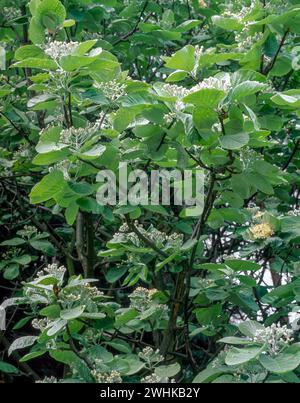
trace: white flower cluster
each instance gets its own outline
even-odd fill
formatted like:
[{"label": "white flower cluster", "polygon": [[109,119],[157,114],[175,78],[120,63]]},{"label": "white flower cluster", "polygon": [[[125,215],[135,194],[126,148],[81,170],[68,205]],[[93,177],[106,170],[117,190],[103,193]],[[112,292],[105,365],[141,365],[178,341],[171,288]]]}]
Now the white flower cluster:
[{"label": "white flower cluster", "polygon": [[259,240],[271,238],[274,234],[275,232],[273,227],[269,223],[265,222],[251,226],[249,230],[250,232],[251,237],[255,240]]},{"label": "white flower cluster", "polygon": [[39,234],[38,233],[38,231],[36,227],[28,225],[25,225],[22,230],[20,230],[17,232],[20,236],[29,238],[30,237],[33,235]]},{"label": "white flower cluster", "polygon": [[240,154],[241,161],[245,170],[251,167],[255,161],[256,162],[258,160],[262,160],[263,158],[262,154],[248,147],[244,147],[246,148],[243,148]]},{"label": "white flower cluster", "polygon": [[183,98],[197,91],[204,89],[214,89],[221,90],[228,93],[232,86],[229,74],[225,74],[220,77],[210,77],[205,79],[198,84],[188,89],[184,87],[173,84],[166,84],[163,86],[163,90],[173,97],[177,98],[175,103],[175,107],[176,111],[180,111],[185,108],[185,103],[183,102]]},{"label": "white flower cluster", "polygon": [[28,145],[22,144],[24,145],[20,145],[16,151],[14,153],[14,158],[17,159],[22,158],[26,158],[30,157],[31,151]]},{"label": "white flower cluster", "polygon": [[[159,247],[165,246],[169,248],[177,249],[182,246],[183,241],[184,237],[183,234],[175,233],[168,235],[151,226],[146,230],[137,222],[135,222],[135,226],[138,231],[143,235],[153,242]],[[118,232],[114,234],[114,235],[111,241],[113,243],[119,243],[132,242],[136,246],[140,246],[141,242],[138,236],[135,232],[131,232],[127,224],[125,223],[120,227]]]},{"label": "white flower cluster", "polygon": [[235,49],[235,51],[242,53],[246,52],[252,49],[253,45],[262,40],[263,36],[264,35],[260,32],[259,32],[252,34],[249,31],[248,25],[246,25],[241,32],[236,35],[235,38],[237,45]]},{"label": "white flower cluster", "polygon": [[40,380],[38,380],[34,383],[58,383],[58,379],[52,376],[48,377],[46,377]]},{"label": "white flower cluster", "polygon": [[170,96],[175,97],[181,99],[190,94],[189,89],[185,88],[186,87],[179,86],[175,84],[166,84],[163,86],[163,90],[167,92]]},{"label": "white flower cluster", "polygon": [[94,87],[101,90],[106,98],[113,102],[117,101],[118,99],[126,94],[126,85],[121,83],[116,80],[110,80],[112,81],[104,82],[99,82],[101,83],[96,82],[94,83]]},{"label": "white flower cluster", "polygon": [[300,46],[297,46],[293,48],[291,52],[292,60],[292,66],[293,70],[298,71],[300,68]]},{"label": "white flower cluster", "polygon": [[194,68],[192,72],[192,76],[195,78],[197,78],[197,76],[199,65],[200,60],[202,55],[203,55],[204,51],[204,47],[202,46],[196,45],[195,47],[195,51],[194,55],[195,59],[195,63]]},{"label": "white flower cluster", "polygon": [[201,289],[205,289],[213,285],[214,285],[214,281],[210,279],[200,279],[199,278],[198,283]]},{"label": "white flower cluster", "polygon": [[7,260],[20,255],[22,251],[22,249],[20,248],[12,247],[4,253],[1,254],[1,258],[4,260]]},{"label": "white flower cluster", "polygon": [[167,125],[169,125],[177,118],[177,114],[174,112],[170,112],[165,115],[164,116],[164,120]]},{"label": "white flower cluster", "polygon": [[258,364],[254,364],[250,362],[240,366],[233,374],[234,378],[239,382],[247,380],[248,383],[261,383],[261,378],[265,379],[267,371],[260,365]]},{"label": "white flower cluster", "polygon": [[141,379],[141,383],[175,383],[175,381],[174,379],[170,379],[167,377],[161,377],[153,373],[153,374],[146,376],[145,377]]},{"label": "white flower cluster", "polygon": [[138,354],[140,358],[149,364],[150,364],[153,362],[157,363],[163,361],[164,357],[161,355],[159,350],[153,350],[153,348],[149,346],[147,346]]},{"label": "white flower cluster", "polygon": [[276,14],[282,13],[284,10],[290,6],[290,4],[289,2],[285,2],[281,0],[269,0],[268,2],[267,0],[265,7],[263,8],[271,14],[275,13]]},{"label": "white flower cluster", "polygon": [[79,128],[71,127],[67,129],[62,130],[60,134],[59,142],[63,144],[68,145],[72,148],[76,150],[78,150],[83,146],[85,142],[89,139],[97,132],[98,128],[98,124],[96,125],[91,124],[84,128]]},{"label": "white flower cluster", "polygon": [[[223,16],[229,18],[233,18],[238,20],[241,22],[255,7],[257,5],[257,1],[252,1],[250,5],[251,6],[246,6],[240,3],[233,2],[229,3],[226,4],[226,9],[223,13]],[[235,9],[239,6],[239,10]]]},{"label": "white flower cluster", "polygon": [[36,318],[32,320],[31,324],[33,328],[38,330],[42,331],[49,325],[50,321],[46,318],[38,319]]},{"label": "white flower cluster", "polygon": [[300,216],[300,207],[297,207],[291,210],[287,213],[289,216]]},{"label": "white flower cluster", "polygon": [[252,341],[256,342],[266,344],[270,355],[275,355],[279,353],[282,348],[286,346],[293,341],[293,330],[288,329],[286,325],[282,326],[278,323],[277,326],[274,322],[272,325],[263,329],[256,331],[255,336]]},{"label": "white flower cluster", "polygon": [[168,307],[167,306],[163,304],[159,304],[155,301],[153,300],[153,296],[159,291],[156,289],[147,289],[143,287],[137,287],[133,292],[133,293],[129,295],[130,303],[130,307],[136,309],[140,312],[144,312],[152,306],[156,306],[158,311],[166,312],[168,311]]},{"label": "white flower cluster", "polygon": [[163,89],[169,96],[177,98],[175,103],[175,107],[176,111],[180,111],[184,109],[185,105],[182,99],[188,95],[189,95],[189,90],[186,88],[173,84],[164,84]]},{"label": "white flower cluster", "polygon": [[57,61],[62,57],[71,55],[80,43],[76,42],[68,42],[54,41],[52,42],[48,42],[44,47],[44,52],[53,59]]},{"label": "white flower cluster", "polygon": [[101,111],[98,118],[95,122],[93,126],[98,130],[103,129],[111,129],[112,127],[112,120],[110,116],[106,113],[102,111]]},{"label": "white flower cluster", "polygon": [[60,294],[60,300],[62,304],[63,304],[65,308],[71,308],[74,302],[80,301],[82,305],[89,306],[94,305],[94,299],[96,298],[103,297],[104,293],[88,283],[84,283],[86,284],[69,287],[64,288]]},{"label": "white flower cluster", "polygon": [[229,74],[225,74],[220,77],[210,77],[205,79],[201,82],[195,86],[190,89],[190,93],[192,93],[202,89],[214,89],[221,90],[225,92],[228,92],[231,88],[232,86]]},{"label": "white flower cluster", "polygon": [[22,16],[21,11],[20,9],[13,7],[3,7],[2,10],[3,15],[6,20],[13,20],[18,18]]},{"label": "white flower cluster", "polygon": [[54,263],[47,265],[45,268],[37,273],[37,276],[40,277],[47,275],[50,275],[60,280],[62,279],[66,271],[66,268],[63,266],[59,266],[58,264]]},{"label": "white flower cluster", "polygon": [[105,294],[101,291],[95,286],[91,286],[91,284],[89,283],[85,283],[83,286],[84,288],[87,292],[91,298],[99,297],[103,297],[104,295]]},{"label": "white flower cluster", "polygon": [[[120,227],[118,232],[115,233],[111,241],[113,243],[120,243],[131,242],[136,246],[140,246],[140,241],[138,237],[134,232],[130,232],[128,225],[125,223]],[[138,226],[139,231],[143,227]],[[136,227],[137,227],[137,226],[135,223]]]},{"label": "white flower cluster", "polygon": [[122,383],[122,379],[120,374],[119,372],[114,370],[108,373],[104,373],[98,372],[96,369],[91,372],[97,383]]}]

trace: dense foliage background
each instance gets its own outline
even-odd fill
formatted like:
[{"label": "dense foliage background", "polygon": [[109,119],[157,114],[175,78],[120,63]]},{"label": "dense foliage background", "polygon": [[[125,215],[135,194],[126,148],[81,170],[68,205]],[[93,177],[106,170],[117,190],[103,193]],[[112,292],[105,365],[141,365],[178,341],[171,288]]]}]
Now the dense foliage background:
[{"label": "dense foliage background", "polygon": [[[0,376],[3,382],[24,381],[35,382],[193,382],[299,383],[300,367],[299,316],[300,308],[300,211],[299,207],[300,131],[299,109],[300,105],[300,2],[296,0],[283,1],[145,0],[0,0],[0,143],[1,257],[0,266],[1,314],[6,313],[6,329],[0,332]],[[204,214],[176,206],[100,206],[96,200],[96,175],[100,169],[117,169],[125,161],[133,169],[177,168],[182,169],[201,168],[206,173]]]}]

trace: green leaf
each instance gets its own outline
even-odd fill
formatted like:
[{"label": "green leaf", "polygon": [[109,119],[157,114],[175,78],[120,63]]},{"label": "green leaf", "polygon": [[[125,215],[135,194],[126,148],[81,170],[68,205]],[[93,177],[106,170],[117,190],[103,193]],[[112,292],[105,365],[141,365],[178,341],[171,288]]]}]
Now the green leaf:
[{"label": "green leaf", "polygon": [[63,188],[65,184],[63,174],[61,171],[55,170],[43,177],[41,181],[34,186],[30,193],[30,201],[32,204],[36,204],[44,202],[56,196]]},{"label": "green leaf", "polygon": [[206,107],[196,107],[193,113],[193,120],[196,127],[200,135],[205,139],[209,138],[212,134],[212,126],[216,123],[218,122],[218,116],[217,112],[210,108]]},{"label": "green leaf", "polygon": [[165,379],[166,378],[171,378],[178,374],[179,373],[181,368],[179,364],[177,363],[173,363],[175,364],[167,365],[161,365],[155,368],[155,374],[161,378]]},{"label": "green leaf", "polygon": [[261,91],[267,87],[267,85],[263,83],[255,81],[245,81],[235,86],[231,93],[231,98],[234,100],[239,100],[248,96],[255,94],[260,91]]},{"label": "green leaf", "polygon": [[41,356],[45,354],[47,350],[42,350],[40,351],[34,351],[27,354],[22,357],[19,361],[22,362],[26,362],[33,359]]},{"label": "green leaf", "polygon": [[193,70],[195,63],[195,49],[192,45],[188,45],[178,51],[172,56],[170,58],[166,58],[166,67],[176,70],[181,70],[185,71],[190,72]]},{"label": "green leaf", "polygon": [[259,358],[260,363],[270,372],[273,373],[280,374],[292,371],[299,367],[300,363],[300,351],[294,354],[285,353],[285,352],[279,354],[274,357],[271,357],[267,355],[262,354]]},{"label": "green leaf", "polygon": [[48,241],[43,239],[33,239],[29,241],[29,242],[32,247],[37,250],[40,251],[44,252],[45,254],[50,256],[54,256],[56,252],[56,250],[52,244]]},{"label": "green leaf", "polygon": [[12,259],[12,262],[19,264],[23,266],[24,266],[28,265],[31,261],[31,256],[29,255],[20,255],[22,256],[17,256]]},{"label": "green leaf", "polygon": [[203,53],[200,58],[199,65],[202,67],[220,63],[222,63],[228,60],[238,60],[242,58],[243,56],[239,53],[233,53],[227,52],[229,53]]},{"label": "green leaf", "polygon": [[232,270],[237,271],[256,271],[261,269],[261,267],[258,263],[250,261],[251,260],[230,260],[230,259],[225,261],[226,266],[230,267]]},{"label": "green leaf", "polygon": [[52,70],[56,70],[58,67],[56,63],[53,60],[44,58],[43,59],[35,58],[27,58],[29,59],[22,60],[13,64],[10,68],[29,68],[46,70],[47,71]]},{"label": "green leaf", "polygon": [[246,336],[252,338],[254,338],[256,335],[257,331],[261,331],[264,330],[264,326],[257,322],[252,320],[247,320],[249,321],[241,322],[238,326],[239,330]]},{"label": "green leaf", "polygon": [[21,337],[13,341],[8,350],[8,355],[10,355],[16,350],[26,348],[34,344],[34,343],[37,339],[37,337],[35,336],[23,336],[25,337]]},{"label": "green leaf", "polygon": [[10,364],[3,361],[0,361],[0,372],[6,373],[9,374],[18,374],[19,372],[19,370],[14,366]]},{"label": "green leaf", "polygon": [[207,368],[202,371],[194,378],[193,383],[208,383],[212,381],[217,378],[217,377],[223,373],[222,369],[218,368],[214,368],[208,367],[210,368]]},{"label": "green leaf", "polygon": [[184,80],[187,76],[187,72],[183,70],[179,70],[179,69],[170,74],[166,80],[166,82],[178,82]]},{"label": "green leaf", "polygon": [[246,133],[242,133],[238,134],[221,136],[219,139],[222,148],[230,150],[234,150],[239,149],[247,145],[250,139],[249,135]]},{"label": "green leaf", "polygon": [[186,32],[200,25],[201,21],[199,20],[188,20],[186,21],[185,21],[175,28],[175,31],[180,32]]},{"label": "green leaf", "polygon": [[109,269],[105,275],[106,280],[110,283],[113,283],[120,279],[127,271],[129,269],[125,266],[123,267],[113,267]]},{"label": "green leaf", "polygon": [[43,26],[47,28],[52,31],[55,31],[57,27],[62,26],[65,20],[66,16],[66,11],[62,3],[58,0],[42,0],[36,9],[34,15],[39,23]]},{"label": "green leaf", "polygon": [[60,313],[61,320],[62,319],[67,321],[75,319],[81,316],[83,313],[85,309],[85,307],[83,306],[79,306],[71,309],[62,310]]},{"label": "green leaf", "polygon": [[33,59],[41,59],[46,58],[46,56],[42,49],[40,47],[33,45],[25,45],[16,50],[15,55],[15,59],[19,60],[20,61],[26,59],[24,60]]},{"label": "green leaf", "polygon": [[50,337],[55,335],[63,329],[64,329],[67,323],[67,320],[63,319],[59,319],[52,323],[52,324],[51,328],[47,331],[47,335],[50,336]]},{"label": "green leaf", "polygon": [[285,233],[292,233],[296,236],[300,236],[300,216],[296,216],[294,217],[284,217],[281,221],[281,231]]},{"label": "green leaf", "polygon": [[219,340],[217,341],[220,343],[230,344],[235,345],[247,345],[252,342],[249,340],[237,337],[229,336],[231,337],[226,337]]},{"label": "green leaf", "polygon": [[20,273],[19,270],[19,265],[17,264],[10,264],[5,270],[3,276],[6,280],[13,280],[18,277]]},{"label": "green leaf", "polygon": [[76,56],[83,56],[89,51],[90,51],[97,42],[97,40],[89,40],[87,41],[81,42],[76,48],[73,52],[72,54]]},{"label": "green leaf", "polygon": [[91,149],[80,154],[80,157],[87,160],[92,159],[94,159],[100,157],[106,150],[106,146],[102,145],[97,145],[92,148]]},{"label": "green leaf", "polygon": [[258,173],[248,173],[246,176],[249,182],[253,187],[266,194],[272,195],[274,192],[273,188],[268,179]]},{"label": "green leaf", "polygon": [[283,106],[287,106],[293,108],[299,108],[300,106],[300,90],[296,89],[292,89],[281,93],[278,93],[271,98],[271,99],[276,105]]},{"label": "green leaf", "polygon": [[27,242],[24,239],[16,237],[17,238],[14,238],[4,241],[0,244],[2,246],[17,246],[25,244]]},{"label": "green leaf", "polygon": [[75,368],[77,371],[80,377],[86,381],[88,383],[93,383],[94,381],[90,374],[90,370],[87,366],[73,351],[61,350],[50,350],[49,355],[54,359],[57,361],[70,366],[71,368]]},{"label": "green leaf", "polygon": [[128,323],[131,320],[135,319],[138,315],[138,311],[135,309],[128,309],[120,315],[117,316],[115,324],[117,328],[121,327]]},{"label": "green leaf", "polygon": [[231,366],[243,364],[248,362],[252,360],[258,356],[261,352],[261,348],[259,347],[245,348],[239,349],[234,347],[230,349],[225,358],[225,362],[226,364]]},{"label": "green leaf", "polygon": [[77,202],[72,202],[66,209],[65,214],[66,220],[68,224],[69,225],[73,225],[75,221],[79,210],[79,206],[75,203]]},{"label": "green leaf", "polygon": [[206,88],[194,92],[190,94],[183,98],[184,103],[190,103],[195,105],[212,109],[216,108],[224,97],[225,96],[225,92],[221,90],[208,88]]},{"label": "green leaf", "polygon": [[214,15],[212,18],[212,22],[219,27],[226,30],[234,31],[238,31],[242,29],[243,27],[243,25],[238,18],[232,17],[229,18],[221,16],[222,15]]}]

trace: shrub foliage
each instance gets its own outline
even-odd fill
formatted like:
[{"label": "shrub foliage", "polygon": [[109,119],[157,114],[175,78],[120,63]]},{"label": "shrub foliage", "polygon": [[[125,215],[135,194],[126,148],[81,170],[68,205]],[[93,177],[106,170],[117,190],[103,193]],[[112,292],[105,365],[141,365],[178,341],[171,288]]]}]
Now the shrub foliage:
[{"label": "shrub foliage", "polygon": [[[0,339],[3,350],[0,372],[3,379],[11,381],[18,376],[41,382],[194,382],[299,383],[300,345],[298,341],[300,285],[300,212],[299,208],[300,130],[299,108],[300,4],[298,0],[249,1],[181,0],[0,0],[0,102],[1,293],[3,297],[1,315],[6,314],[6,330],[2,330]],[[176,205],[166,206],[126,205],[102,206],[97,203],[97,173],[104,168],[116,172],[125,162],[132,169],[150,170],[159,168],[202,169],[205,174],[205,196],[203,213]]]}]

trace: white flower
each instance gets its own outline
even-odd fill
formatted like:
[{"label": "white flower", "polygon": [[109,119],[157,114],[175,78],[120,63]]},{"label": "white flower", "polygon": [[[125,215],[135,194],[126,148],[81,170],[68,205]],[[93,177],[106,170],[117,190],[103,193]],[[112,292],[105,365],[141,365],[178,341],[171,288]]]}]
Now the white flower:
[{"label": "white flower", "polygon": [[250,227],[250,232],[254,239],[258,240],[261,239],[267,239],[273,236],[274,234],[274,229],[269,223],[265,222],[266,223],[257,224]]},{"label": "white flower", "polygon": [[46,377],[41,380],[36,381],[35,383],[58,383],[58,379],[52,376],[48,377]]},{"label": "white flower", "polygon": [[229,74],[225,74],[219,77],[210,77],[205,79],[201,82],[189,90],[189,94],[203,89],[214,89],[221,90],[225,92],[228,92],[231,88],[232,86]]},{"label": "white flower", "polygon": [[68,145],[72,148],[76,150],[78,150],[83,146],[85,142],[89,139],[97,132],[98,128],[98,124],[94,125],[91,124],[84,128],[79,128],[71,127],[67,129],[62,130],[60,134],[59,142],[63,144]]},{"label": "white flower", "polygon": [[104,373],[98,372],[96,369],[91,372],[95,379],[96,379],[97,383],[122,383],[122,379],[120,374],[119,372],[114,370],[108,373]]},{"label": "white flower", "polygon": [[50,322],[48,318],[45,318],[39,319],[36,318],[32,320],[31,324],[33,328],[38,330],[42,331],[48,326]]},{"label": "white flower", "polygon": [[167,377],[161,377],[157,375],[154,373],[150,374],[152,375],[145,376],[145,377],[141,379],[141,383],[175,383],[175,381],[174,379],[170,379]]},{"label": "white flower", "polygon": [[177,98],[175,104],[175,108],[177,111],[181,111],[185,106],[184,102],[182,102],[182,100],[185,96],[189,95],[189,90],[181,86],[178,86],[174,84],[166,84],[163,86],[163,90],[168,93],[171,97],[173,97]]},{"label": "white flower", "polygon": [[286,346],[293,341],[293,330],[288,329],[286,325],[282,326],[278,323],[277,326],[274,322],[271,326],[265,328],[260,330],[260,329],[256,331],[255,335],[252,340],[255,342],[266,344],[270,355],[276,355],[282,348]]},{"label": "white flower", "polygon": [[47,275],[50,275],[58,279],[58,280],[62,280],[63,277],[66,271],[66,268],[63,266],[57,266],[59,265],[55,263],[47,265],[43,270],[42,270],[37,273],[37,276],[40,277]]},{"label": "white flower", "polygon": [[175,112],[170,112],[165,115],[164,116],[164,120],[167,125],[169,125],[175,120],[177,116]]},{"label": "white flower", "polygon": [[71,55],[80,43],[76,42],[66,42],[54,41],[52,42],[48,42],[44,47],[44,49],[45,53],[53,59],[57,61],[62,57]]},{"label": "white flower", "polygon": [[143,287],[137,287],[133,292],[133,293],[129,295],[130,303],[130,307],[134,308],[141,312],[145,311],[151,307],[155,306],[157,310],[161,312],[161,313],[166,312],[168,311],[168,307],[164,304],[160,304],[153,300],[153,296],[159,291],[156,289],[147,289]]},{"label": "white flower", "polygon": [[203,80],[203,81],[189,89],[181,86],[166,84],[163,86],[163,90],[167,92],[171,96],[177,98],[175,102],[175,107],[176,111],[180,111],[185,108],[185,103],[183,102],[183,98],[193,93],[203,89],[217,89],[222,91],[227,92],[232,88],[232,86],[229,73],[224,75],[216,77],[210,77]]},{"label": "white flower", "polygon": [[149,363],[150,364],[151,362],[155,362],[157,363],[163,361],[164,358],[160,353],[158,349],[154,351],[152,347],[148,346],[147,346],[138,354],[141,359]]},{"label": "white flower", "polygon": [[291,53],[292,59],[292,68],[297,71],[298,70],[300,69],[300,46],[297,46],[293,48]]},{"label": "white flower", "polygon": [[117,80],[113,80],[106,82],[94,83],[94,87],[101,90],[106,98],[113,102],[118,100],[118,99],[126,94],[126,85],[118,82]]},{"label": "white flower", "polygon": [[289,213],[286,213],[290,216],[300,216],[300,207],[295,207],[295,208],[287,212]]},{"label": "white flower", "polygon": [[22,16],[21,11],[20,9],[13,7],[3,7],[2,10],[3,15],[6,20],[11,20],[16,19]]},{"label": "white flower", "polygon": [[[177,249],[182,245],[184,239],[183,234],[175,233],[168,235],[151,226],[146,230],[137,222],[135,222],[135,226],[138,231],[152,241],[159,247],[166,247],[170,248]],[[111,241],[111,242],[115,243],[119,243],[132,242],[136,246],[140,246],[141,242],[138,236],[135,232],[131,232],[127,224],[123,224],[119,229],[118,233],[115,233]]]}]

